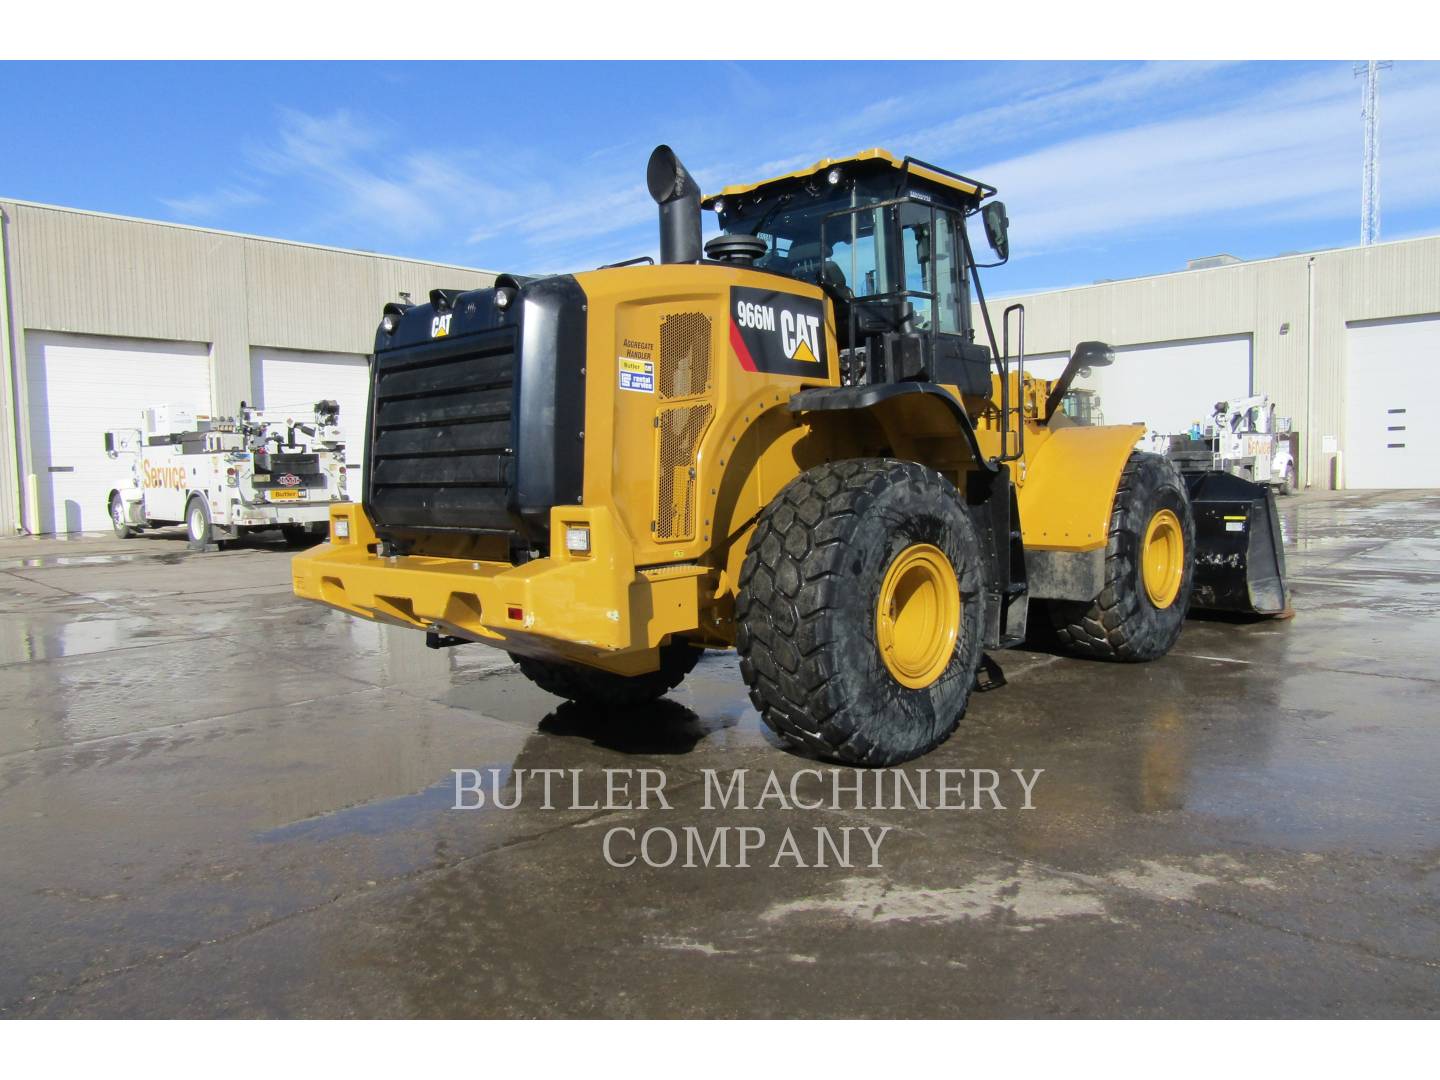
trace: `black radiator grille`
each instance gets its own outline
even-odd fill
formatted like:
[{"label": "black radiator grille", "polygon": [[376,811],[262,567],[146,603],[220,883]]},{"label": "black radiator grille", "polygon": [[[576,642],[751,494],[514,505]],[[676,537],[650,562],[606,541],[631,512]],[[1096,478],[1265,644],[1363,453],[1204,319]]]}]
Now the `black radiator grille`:
[{"label": "black radiator grille", "polygon": [[374,377],[368,473],[369,503],[378,523],[391,526],[475,530],[511,528],[510,496],[516,364],[515,332],[509,327],[377,356]]}]

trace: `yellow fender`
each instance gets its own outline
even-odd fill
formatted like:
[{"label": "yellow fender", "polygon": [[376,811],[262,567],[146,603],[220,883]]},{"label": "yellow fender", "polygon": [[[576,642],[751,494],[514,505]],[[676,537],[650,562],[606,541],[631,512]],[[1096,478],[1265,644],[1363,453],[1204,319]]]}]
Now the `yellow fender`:
[{"label": "yellow fender", "polygon": [[1025,549],[1082,552],[1105,548],[1113,503],[1123,469],[1144,429],[1139,424],[1094,427],[1078,426],[1052,429],[1033,455],[1027,455],[1019,480],[1017,497]]}]

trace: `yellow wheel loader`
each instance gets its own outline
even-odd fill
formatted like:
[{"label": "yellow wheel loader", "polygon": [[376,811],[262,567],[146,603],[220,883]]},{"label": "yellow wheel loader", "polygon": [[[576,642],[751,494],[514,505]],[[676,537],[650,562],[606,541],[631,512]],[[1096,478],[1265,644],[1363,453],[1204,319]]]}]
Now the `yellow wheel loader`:
[{"label": "yellow wheel loader", "polygon": [[[871,150],[705,198],[674,153],[662,145],[650,158],[646,181],[659,207],[661,258],[536,279],[502,275],[490,289],[431,291],[428,303],[385,305],[372,359],[363,499],[333,510],[330,542],[294,560],[295,592],[362,617],[425,631],[433,647],[480,641],[509,651],[527,677],[557,696],[610,708],[642,704],[676,687],[707,649],[736,648],[754,706],[779,737],[830,761],[883,766],[922,755],[950,735],[964,712],[986,650],[1016,645],[1042,617],[1069,651],[1106,660],[1150,661],[1170,649],[1192,604],[1271,614],[1287,609],[1280,538],[1269,492],[1221,473],[1184,478],[1160,456],[1134,452],[1141,426],[1079,426],[1060,407],[1078,369],[1109,362],[1107,346],[1082,342],[1059,380],[1038,381],[1024,371],[1024,309],[1015,304],[991,320],[965,222],[976,215],[999,264],[1008,258],[1007,213],[989,186],[916,159]],[[701,207],[717,214],[721,233],[702,246]]]}]

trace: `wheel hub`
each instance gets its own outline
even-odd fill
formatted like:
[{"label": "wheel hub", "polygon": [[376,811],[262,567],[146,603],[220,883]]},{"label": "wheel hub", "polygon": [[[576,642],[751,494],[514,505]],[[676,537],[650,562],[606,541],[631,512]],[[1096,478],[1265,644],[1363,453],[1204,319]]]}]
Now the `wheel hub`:
[{"label": "wheel hub", "polygon": [[904,686],[919,690],[935,682],[948,666],[955,649],[960,630],[962,605],[956,573],[944,552],[931,544],[916,544],[903,550],[889,567],[881,586],[877,604],[876,633],[880,655],[893,677]]},{"label": "wheel hub", "polygon": [[1170,509],[1161,509],[1153,515],[1147,527],[1142,546],[1141,563],[1143,584],[1150,602],[1158,609],[1165,609],[1174,602],[1179,592],[1183,576],[1184,560],[1184,545],[1183,532],[1178,518]]}]

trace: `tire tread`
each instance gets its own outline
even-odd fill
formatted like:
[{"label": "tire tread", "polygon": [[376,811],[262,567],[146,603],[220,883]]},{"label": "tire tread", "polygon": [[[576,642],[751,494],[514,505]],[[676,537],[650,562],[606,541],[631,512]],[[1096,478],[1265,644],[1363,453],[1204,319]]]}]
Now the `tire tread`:
[{"label": "tire tread", "polygon": [[816,466],[791,481],[759,516],[741,572],[736,610],[736,648],[751,701],[765,722],[780,738],[827,758],[860,765],[881,765],[927,753],[948,739],[959,720],[959,712],[921,745],[908,748],[900,759],[892,748],[874,745],[851,713],[855,704],[839,700],[827,688],[834,673],[833,619],[850,543],[867,511],[882,493],[899,483],[916,487],[933,506],[958,496],[951,484],[940,475],[916,463],[891,459],[849,459]]},{"label": "tire tread", "polygon": [[660,648],[660,666],[656,671],[632,676],[625,676],[576,663],[546,660],[511,654],[522,674],[548,693],[580,703],[609,708],[639,706],[658,699],[677,687],[694,668],[703,654],[703,650],[677,640]]},{"label": "tire tread", "polygon": [[1136,519],[1138,502],[1149,491],[1169,486],[1180,492],[1188,562],[1193,565],[1193,530],[1185,484],[1174,464],[1158,454],[1136,451],[1127,460],[1114,497],[1107,535],[1104,588],[1091,603],[1052,601],[1049,606],[1059,643],[1073,654],[1096,659],[1132,662],[1151,660],[1167,652],[1178,635],[1189,600],[1192,575],[1191,564],[1187,566],[1175,604],[1182,610],[1178,621],[1147,618],[1148,601],[1139,595],[1142,589],[1136,561],[1145,523]]}]

